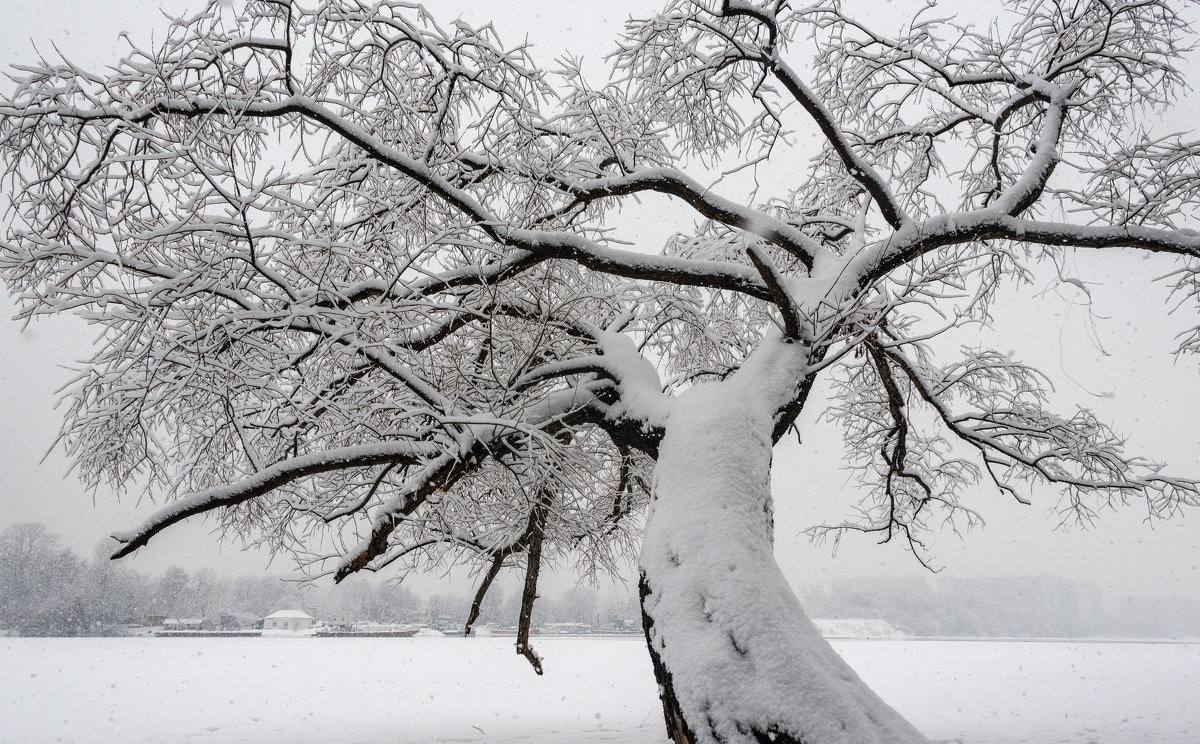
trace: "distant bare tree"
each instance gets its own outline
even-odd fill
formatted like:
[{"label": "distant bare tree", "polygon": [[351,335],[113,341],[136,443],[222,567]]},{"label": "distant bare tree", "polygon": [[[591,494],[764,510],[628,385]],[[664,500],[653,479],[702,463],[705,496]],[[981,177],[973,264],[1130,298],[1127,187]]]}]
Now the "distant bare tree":
[{"label": "distant bare tree", "polygon": [[33,636],[80,635],[87,633],[88,625],[81,599],[82,568],[78,557],[68,548],[61,546],[59,538],[40,523],[15,523],[0,532],[0,627],[20,634]]},{"label": "distant bare tree", "polygon": [[38,565],[44,561],[46,556],[61,549],[58,537],[49,531],[43,523],[16,523],[4,529],[0,535],[0,584],[6,592],[17,594],[30,594],[33,590],[34,573]]},{"label": "distant bare tree", "polygon": [[[541,561],[568,557],[585,576],[639,550],[644,623],[670,736],[677,742],[920,742],[924,738],[877,698],[817,634],[774,562],[770,481],[772,446],[791,429],[821,374],[836,381],[830,405],[870,496],[859,520],[830,526],[904,541],[922,560],[925,529],[977,519],[967,495],[980,480],[1020,500],[1023,480],[1060,486],[1065,515],[1089,521],[1099,506],[1138,500],[1154,519],[1197,504],[1197,484],[1125,452],[1121,438],[1087,409],[1063,416],[1048,411],[1045,376],[1003,352],[972,348],[951,359],[929,342],[948,328],[989,323],[993,296],[1037,260],[1125,248],[1179,256],[1166,272],[1189,308],[1200,291],[1196,218],[1200,148],[1193,136],[1158,137],[1139,122],[1170,103],[1181,84],[1178,57],[1194,38],[1174,4],[1163,0],[1011,0],[993,24],[957,25],[951,12],[923,6],[893,34],[867,28],[830,1],[796,10],[783,1],[675,0],[651,19],[630,21],[606,82],[592,86],[569,60],[551,75],[488,26],[440,25],[412,2],[260,0],[237,12],[216,1],[100,75],[46,59],[20,69],[14,92],[0,103],[0,142],[11,209],[0,269],[27,317],[75,311],[100,328],[100,346],[73,385],[62,441],[86,483],[144,484],[168,503],[120,538],[125,556],[174,523],[200,514],[342,578],[361,569],[429,570],[464,561],[481,572],[477,605],[505,566],[525,569],[522,616],[526,631]],[[654,253],[621,247],[617,209],[652,192],[697,226]],[[797,68],[791,40],[811,34],[812,73]],[[823,144],[806,169],[793,145],[813,133]],[[1182,340],[1181,351],[1200,349],[1200,326]]]}]

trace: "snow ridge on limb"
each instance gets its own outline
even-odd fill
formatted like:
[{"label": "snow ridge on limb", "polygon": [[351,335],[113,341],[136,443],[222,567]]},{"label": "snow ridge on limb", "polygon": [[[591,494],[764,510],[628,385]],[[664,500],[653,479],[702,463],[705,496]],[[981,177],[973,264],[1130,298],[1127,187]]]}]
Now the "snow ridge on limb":
[{"label": "snow ridge on limb", "polygon": [[974,242],[1005,241],[1020,244],[1090,249],[1126,248],[1191,257],[1200,257],[1200,235],[1188,230],[1172,230],[1136,225],[1080,225],[1050,222],[1012,217],[990,208],[932,216],[918,226],[894,234],[886,240],[871,246],[853,259],[861,284],[868,284],[883,278],[896,269],[940,248]]},{"label": "snow ridge on limb", "polygon": [[659,167],[638,169],[623,175],[564,184],[564,188],[582,203],[598,198],[633,194],[643,191],[652,191],[677,196],[691,205],[702,215],[712,220],[753,233],[781,247],[811,269],[816,257],[825,251],[821,244],[790,224],[761,211],[730,201],[701,186],[688,176],[673,169]]}]

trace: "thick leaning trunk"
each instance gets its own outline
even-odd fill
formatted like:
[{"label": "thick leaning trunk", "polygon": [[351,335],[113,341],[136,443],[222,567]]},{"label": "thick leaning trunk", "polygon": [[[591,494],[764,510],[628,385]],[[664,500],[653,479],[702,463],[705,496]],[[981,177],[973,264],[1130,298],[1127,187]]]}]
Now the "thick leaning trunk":
[{"label": "thick leaning trunk", "polygon": [[653,495],[640,562],[643,621],[663,704],[669,736],[678,744],[792,742],[807,744],[926,744],[926,739],[868,688],[827,643],[807,617],[774,559],[769,475],[772,447],[770,414],[742,387],[721,383],[694,389],[677,401],[660,448]]}]

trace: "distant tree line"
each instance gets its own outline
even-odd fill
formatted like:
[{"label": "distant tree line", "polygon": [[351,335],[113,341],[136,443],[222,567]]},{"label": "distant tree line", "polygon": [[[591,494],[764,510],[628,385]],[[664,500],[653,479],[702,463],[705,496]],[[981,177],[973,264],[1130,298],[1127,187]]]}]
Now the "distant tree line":
[{"label": "distant tree line", "polygon": [[[107,559],[107,546],[99,546],[91,559],[79,557],[41,523],[19,523],[0,531],[0,632],[29,636],[71,636],[110,635],[127,632],[129,626],[170,618],[203,618],[212,627],[230,629],[245,627],[279,609],[304,609],[320,619],[333,622],[426,624],[448,632],[462,631],[472,600],[450,588],[421,597],[408,588],[353,575],[334,588],[267,576],[224,577],[207,568],[191,572],[173,566],[154,576]],[[832,619],[882,619],[908,635],[959,637],[1084,637],[1095,636],[1200,637],[1200,601],[1181,597],[1124,597],[1107,608],[1097,587],[1051,576],[956,579],[882,578],[835,579],[830,586],[803,586],[799,592],[812,617]],[[583,587],[540,599],[534,610],[534,628],[556,623],[575,623],[604,628],[623,622],[638,627],[638,609],[635,595],[604,598],[598,592]],[[498,585],[486,595],[476,626],[515,627],[520,607],[521,593]]]},{"label": "distant tree line", "polygon": [[[224,577],[207,568],[191,572],[173,566],[154,576],[108,559],[106,546],[99,546],[91,559],[79,556],[41,523],[18,523],[0,531],[0,633],[28,636],[98,636],[125,633],[129,627],[171,618],[204,619],[210,626],[227,629],[245,627],[279,609],[302,609],[323,620],[374,623],[424,623],[449,631],[462,629],[470,609],[471,599],[448,589],[422,598],[410,589],[354,576],[333,588],[267,576]],[[543,599],[536,608],[535,624],[563,622],[599,625],[612,623],[614,617],[637,618],[636,597],[604,602],[597,591],[581,588]],[[515,626],[521,595],[498,586],[487,595],[478,624]]]},{"label": "distant tree line", "polygon": [[17,523],[0,532],[0,627],[12,634],[34,636],[69,636],[112,635],[132,624],[140,624],[152,618],[184,617],[213,618],[215,622],[231,625],[287,607],[304,607],[309,591],[299,585],[272,577],[221,577],[209,568],[191,572],[172,566],[153,576],[108,559],[106,546],[98,546],[94,557],[85,559],[61,544],[60,538],[40,523]]},{"label": "distant tree line", "polygon": [[1016,637],[1067,638],[1100,637],[1200,637],[1200,601],[1189,597],[1139,596],[1121,597],[1113,606],[1106,606],[1099,587],[1056,576],[1023,576],[958,578],[857,578],[833,580],[828,588],[821,586],[803,587],[799,593],[812,617],[835,619],[867,618],[884,620],[907,635],[931,637]]}]

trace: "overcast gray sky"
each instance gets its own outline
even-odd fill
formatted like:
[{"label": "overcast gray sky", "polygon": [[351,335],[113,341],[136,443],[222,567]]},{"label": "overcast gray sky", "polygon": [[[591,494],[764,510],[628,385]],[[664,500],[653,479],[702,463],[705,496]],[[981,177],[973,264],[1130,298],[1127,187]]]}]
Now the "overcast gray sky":
[{"label": "overcast gray sky", "polygon": [[[1127,434],[1137,450],[1167,460],[1180,475],[1200,475],[1200,398],[1196,357],[1172,358],[1172,336],[1198,314],[1190,306],[1168,316],[1162,288],[1146,289],[1147,280],[1171,270],[1171,263],[1158,257],[1082,254],[1075,268],[1083,279],[1100,282],[1093,289],[1096,314],[1108,317],[1093,335],[1079,297],[1061,288],[1039,285],[1004,300],[995,344],[1043,365],[1057,383],[1063,411],[1074,403],[1095,408]],[[1092,531],[1055,531],[1054,492],[1037,492],[1033,507],[1020,507],[980,486],[975,505],[989,522],[986,528],[961,537],[948,533],[937,536],[935,553],[949,575],[1053,573],[1097,583],[1113,594],[1200,594],[1200,515],[1150,526],[1136,506],[1107,516]],[[70,376],[63,366],[87,355],[91,332],[74,317],[41,321],[23,333],[8,318],[15,312],[11,299],[0,298],[0,485],[0,528],[18,521],[44,521],[78,551],[87,555],[109,532],[139,523],[151,505],[136,506],[136,494],[118,503],[109,492],[97,494],[96,504],[72,478],[62,478],[67,465],[56,452],[40,462],[58,430],[54,391]],[[788,576],[797,584],[820,582],[833,575],[919,574],[915,561],[894,546],[876,547],[869,538],[847,538],[835,559],[828,548],[809,545],[800,532],[814,522],[840,521],[857,500],[838,468],[838,440],[832,428],[815,424],[817,409],[806,415],[805,446],[782,445],[776,457],[777,549]],[[0,65],[30,58],[32,41],[49,53],[51,41],[76,62],[102,65],[124,48],[117,35],[123,30],[141,40],[163,25],[160,6],[176,12],[199,4],[185,0],[77,0],[7,0],[0,15]],[[461,13],[476,21],[491,17],[509,43],[527,35],[547,61],[565,51],[597,59],[626,16],[650,14],[657,2],[532,2],[510,3],[457,0],[429,4],[441,20]],[[170,529],[128,561],[148,571],[173,563],[191,569],[209,565],[226,574],[262,570],[266,556],[217,541],[203,521]],[[1182,124],[1200,119],[1195,96],[1171,119]],[[800,42],[793,53],[805,54]]]}]

